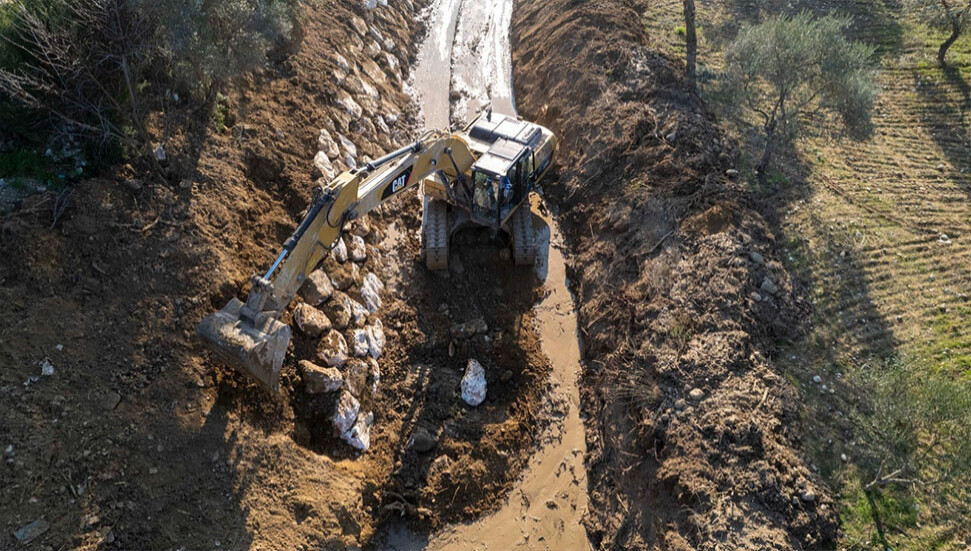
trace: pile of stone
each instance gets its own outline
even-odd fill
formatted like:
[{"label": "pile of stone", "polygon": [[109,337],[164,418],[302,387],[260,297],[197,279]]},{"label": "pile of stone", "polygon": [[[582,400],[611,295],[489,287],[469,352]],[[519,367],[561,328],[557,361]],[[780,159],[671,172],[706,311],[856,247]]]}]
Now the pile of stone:
[{"label": "pile of stone", "polygon": [[301,333],[318,340],[315,359],[299,361],[300,372],[307,392],[315,394],[338,393],[336,409],[332,417],[333,426],[342,439],[357,450],[366,451],[370,444],[369,434],[374,418],[373,412],[362,412],[362,402],[367,404],[378,390],[380,379],[380,368],[377,360],[382,357],[386,341],[383,325],[375,313],[381,308],[384,285],[377,275],[363,269],[369,253],[364,238],[371,232],[366,223],[358,221],[350,233],[341,237],[327,258],[309,275],[300,292],[305,302],[295,308],[293,319]]}]

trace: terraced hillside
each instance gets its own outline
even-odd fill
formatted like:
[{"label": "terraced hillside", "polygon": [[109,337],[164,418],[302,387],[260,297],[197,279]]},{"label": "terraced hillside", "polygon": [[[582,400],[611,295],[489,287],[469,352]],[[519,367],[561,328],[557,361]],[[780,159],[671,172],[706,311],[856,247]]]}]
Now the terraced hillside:
[{"label": "terraced hillside", "polygon": [[[810,9],[817,13],[843,13],[853,16],[852,35],[877,47],[879,69],[876,76],[882,92],[874,109],[871,134],[861,137],[833,136],[824,120],[813,123],[818,131],[796,143],[771,179],[779,230],[787,245],[788,267],[803,278],[815,307],[811,333],[779,359],[802,387],[807,417],[820,429],[807,437],[806,450],[842,496],[843,548],[867,548],[880,542],[908,548],[962,548],[969,544],[968,507],[961,503],[968,487],[939,488],[930,499],[915,498],[905,487],[885,489],[884,499],[870,504],[861,488],[866,484],[854,466],[858,433],[844,417],[859,403],[863,390],[853,375],[879,369],[892,357],[919,373],[944,373],[953,381],[971,377],[971,147],[971,39],[964,37],[951,47],[948,69],[936,66],[935,53],[943,37],[904,15],[901,4],[866,0],[847,0],[818,3],[796,2],[785,10]],[[718,77],[720,51],[742,22],[754,22],[775,11],[762,5],[729,1],[699,3],[699,72],[702,82]],[[664,0],[643,16],[658,46],[679,54],[684,52],[681,1]],[[741,140],[752,140],[747,129],[739,128]]]}]

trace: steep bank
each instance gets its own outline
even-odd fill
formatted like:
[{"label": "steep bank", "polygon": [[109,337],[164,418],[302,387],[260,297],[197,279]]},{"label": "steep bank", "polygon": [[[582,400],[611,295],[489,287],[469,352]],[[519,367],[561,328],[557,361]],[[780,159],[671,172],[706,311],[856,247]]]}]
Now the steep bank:
[{"label": "steep bank", "polygon": [[800,428],[793,403],[798,396],[771,363],[776,339],[794,336],[811,308],[777,260],[774,239],[753,196],[724,175],[736,154],[698,98],[683,87],[680,63],[651,50],[640,17],[649,4],[631,0],[584,3],[544,0],[518,3],[513,15],[514,82],[521,115],[551,127],[561,138],[558,180],[545,186],[548,196],[563,214],[564,233],[576,254],[570,259],[571,279],[576,282],[585,367],[581,385],[582,408],[587,414],[588,470],[591,505],[586,524],[595,545],[601,548],[756,549],[822,548],[833,542],[837,525],[830,495],[798,452]]},{"label": "steep bank", "polygon": [[[393,457],[385,450],[355,461],[348,451],[329,453],[309,444],[289,400],[270,395],[210,360],[192,334],[197,321],[233,296],[243,296],[249,275],[267,266],[310,198],[319,129],[343,134],[356,145],[358,159],[379,154],[411,137],[416,123],[412,102],[402,85],[417,52],[409,38],[421,34],[417,5],[406,0],[372,10],[338,1],[301,3],[292,42],[274,54],[271,66],[227,87],[223,129],[198,105],[175,102],[165,118],[152,116],[152,128],[167,153],[170,182],[159,182],[134,166],[77,185],[62,219],[51,229],[51,197],[37,196],[0,222],[0,270],[0,388],[2,448],[9,450],[0,471],[0,548],[14,548],[14,531],[37,519],[48,529],[29,543],[32,548],[231,548],[293,549],[302,546],[342,548],[366,540],[376,515],[363,500],[392,468]],[[385,388],[391,396],[405,376],[389,370]],[[45,361],[53,367],[53,375],[39,376]],[[378,133],[379,115],[391,129]]]}]

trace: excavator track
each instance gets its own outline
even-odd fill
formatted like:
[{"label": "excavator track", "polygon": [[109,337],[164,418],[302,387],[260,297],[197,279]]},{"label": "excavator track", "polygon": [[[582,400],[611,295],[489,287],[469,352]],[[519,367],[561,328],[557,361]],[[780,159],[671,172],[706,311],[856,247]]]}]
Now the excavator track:
[{"label": "excavator track", "polygon": [[530,210],[528,200],[515,211],[510,222],[512,243],[512,253],[514,261],[516,265],[534,265],[537,252],[537,248],[531,210]]},{"label": "excavator track", "polygon": [[421,243],[421,255],[429,270],[443,270],[448,268],[448,215],[446,202],[426,195],[423,199],[423,209]]}]

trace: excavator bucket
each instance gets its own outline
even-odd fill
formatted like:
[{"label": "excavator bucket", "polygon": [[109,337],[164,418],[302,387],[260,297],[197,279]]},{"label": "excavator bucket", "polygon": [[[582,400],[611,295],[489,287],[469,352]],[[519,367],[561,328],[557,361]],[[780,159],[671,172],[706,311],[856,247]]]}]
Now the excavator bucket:
[{"label": "excavator bucket", "polygon": [[242,315],[244,303],[234,297],[223,309],[206,317],[197,328],[197,334],[205,341],[216,356],[224,362],[276,392],[279,387],[280,373],[290,339],[290,327],[265,314],[259,314],[252,320]]}]

